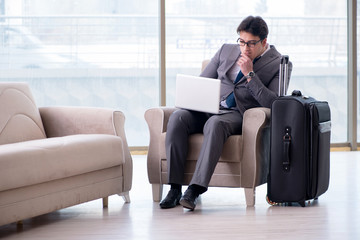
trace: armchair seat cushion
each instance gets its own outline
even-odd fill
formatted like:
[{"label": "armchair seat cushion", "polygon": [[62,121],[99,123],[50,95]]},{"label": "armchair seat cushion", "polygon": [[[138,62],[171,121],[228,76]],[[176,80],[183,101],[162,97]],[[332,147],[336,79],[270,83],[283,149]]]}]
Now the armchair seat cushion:
[{"label": "armchair seat cushion", "polygon": [[81,135],[76,135],[36,140],[3,145],[0,145],[0,169],[2,169],[0,176],[0,191],[8,190],[64,178],[99,170],[121,165],[125,162],[122,139],[116,136],[101,134],[83,134]]},{"label": "armchair seat cushion", "polygon": [[[220,156],[219,162],[240,162],[241,160],[243,135],[231,135],[227,140],[224,145],[221,157]],[[203,134],[194,134],[189,137],[189,147],[187,160],[197,160],[203,142],[203,138],[204,138]],[[165,144],[166,133],[162,133],[161,136],[160,153],[161,159],[166,159]],[[232,146],[238,146],[235,148]]]}]

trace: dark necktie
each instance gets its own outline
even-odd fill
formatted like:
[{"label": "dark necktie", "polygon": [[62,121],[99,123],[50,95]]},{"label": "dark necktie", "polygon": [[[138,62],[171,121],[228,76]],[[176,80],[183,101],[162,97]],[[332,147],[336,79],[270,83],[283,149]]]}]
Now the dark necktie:
[{"label": "dark necktie", "polygon": [[[232,92],[226,99],[226,104],[228,107],[229,108],[235,107],[236,105],[235,99],[234,96],[234,92]],[[244,76],[242,72],[240,71],[242,70],[240,70],[234,82],[234,84],[235,86],[237,82]],[[257,61],[260,57],[258,57],[254,59],[253,64]]]},{"label": "dark necktie", "polygon": [[[235,107],[236,105],[235,99],[234,96],[234,92],[230,92],[232,93],[226,98],[226,104],[228,107],[229,108]],[[240,70],[234,82],[234,85],[244,76],[242,72],[240,71],[242,70]]]}]

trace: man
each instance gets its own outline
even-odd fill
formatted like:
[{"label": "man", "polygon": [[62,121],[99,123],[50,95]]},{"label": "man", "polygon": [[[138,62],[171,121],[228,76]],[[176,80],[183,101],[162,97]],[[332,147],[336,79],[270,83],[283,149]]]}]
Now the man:
[{"label": "man", "polygon": [[[198,196],[206,191],[212,175],[221,154],[224,143],[230,135],[241,134],[243,115],[246,109],[263,106],[270,108],[272,102],[277,96],[279,80],[279,67],[281,54],[272,46],[267,43],[268,27],[264,20],[260,17],[249,16],[242,21],[236,30],[239,35],[238,44],[225,44],[221,47],[201,74],[202,77],[217,78],[221,80],[221,108],[231,110],[224,114],[212,114],[181,109],[174,112],[168,121],[166,140],[166,155],[168,163],[169,182],[171,188],[166,197],[160,203],[160,208],[172,208],[180,203],[185,208],[194,210]],[[188,149],[188,135],[201,132],[205,135],[194,174],[188,188],[182,197],[181,187],[183,183],[184,167]],[[291,72],[291,64],[288,71]]]}]

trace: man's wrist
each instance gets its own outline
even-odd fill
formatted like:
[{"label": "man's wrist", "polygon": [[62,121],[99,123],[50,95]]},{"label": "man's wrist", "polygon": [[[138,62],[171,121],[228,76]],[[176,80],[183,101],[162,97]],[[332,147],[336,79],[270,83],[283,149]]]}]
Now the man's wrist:
[{"label": "man's wrist", "polygon": [[250,71],[246,76],[247,80],[250,81],[255,75],[256,74],[252,71]]}]

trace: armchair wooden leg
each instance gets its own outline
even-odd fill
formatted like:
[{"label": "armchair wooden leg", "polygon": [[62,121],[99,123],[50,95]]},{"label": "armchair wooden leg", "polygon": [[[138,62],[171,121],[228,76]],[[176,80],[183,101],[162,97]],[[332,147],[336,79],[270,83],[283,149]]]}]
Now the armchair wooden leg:
[{"label": "armchair wooden leg", "polygon": [[153,201],[156,202],[160,202],[162,198],[163,186],[162,184],[152,184],[152,189]]},{"label": "armchair wooden leg", "polygon": [[251,188],[244,188],[246,201],[246,205],[249,207],[253,207],[255,204],[255,189]]},{"label": "armchair wooden leg", "polygon": [[131,201],[130,202],[130,197],[129,192],[125,192],[117,195],[121,196],[124,200],[125,202],[126,203],[130,203]]},{"label": "armchair wooden leg", "polygon": [[103,200],[103,208],[108,208],[108,197],[104,197]]}]

